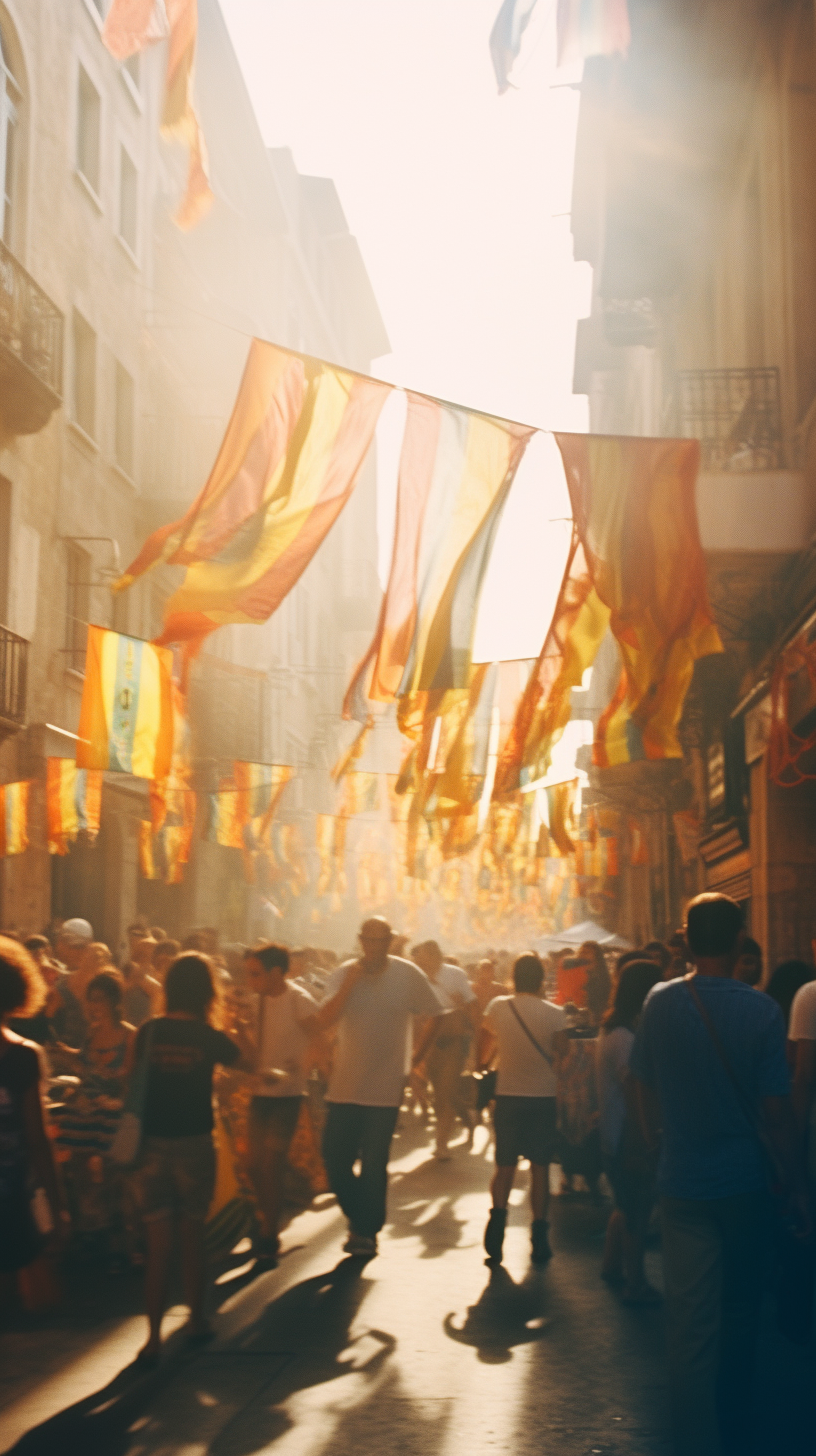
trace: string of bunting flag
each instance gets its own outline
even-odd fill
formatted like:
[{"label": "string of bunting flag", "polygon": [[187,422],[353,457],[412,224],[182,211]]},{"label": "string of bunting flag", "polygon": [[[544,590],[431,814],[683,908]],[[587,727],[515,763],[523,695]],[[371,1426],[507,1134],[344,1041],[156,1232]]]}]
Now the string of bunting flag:
[{"label": "string of bunting flag", "polygon": [[[520,685],[518,665],[473,662],[473,640],[481,591],[504,506],[534,428],[408,391],[406,421],[400,457],[392,558],[374,635],[347,688],[342,714],[358,728],[332,771],[340,792],[334,813],[317,816],[318,897],[336,895],[343,882],[344,820],[372,810],[380,786],[360,766],[373,725],[391,704],[409,748],[387,797],[405,877],[420,881],[430,862],[462,861],[504,835],[506,850],[488,852],[497,862],[517,840],[523,800],[546,778],[556,744],[571,714],[571,695],[610,633],[616,645],[621,673],[597,726],[593,757],[597,766],[681,757],[677,727],[696,658],[722,650],[709,608],[694,496],[700,449],[695,441],[555,434],[572,510],[572,537],[553,615],[539,655]],[[352,493],[383,405],[396,386],[253,339],[231,418],[207,483],[182,518],[152,533],[115,587],[121,591],[161,560],[185,567],[185,578],[168,602],[162,632],[152,645],[91,628],[76,766],[139,774],[181,796],[166,823],[174,830],[188,824],[190,781],[177,742],[186,666],[209,634],[224,623],[266,621],[298,579]],[[238,773],[209,794],[207,837],[245,853],[249,878],[262,865],[280,872],[269,831],[283,783],[243,780]],[[548,788],[547,862],[575,857],[566,786]],[[599,853],[610,875],[614,851]],[[175,681],[173,646],[180,658],[180,676]],[[249,800],[261,786],[268,800]]]}]

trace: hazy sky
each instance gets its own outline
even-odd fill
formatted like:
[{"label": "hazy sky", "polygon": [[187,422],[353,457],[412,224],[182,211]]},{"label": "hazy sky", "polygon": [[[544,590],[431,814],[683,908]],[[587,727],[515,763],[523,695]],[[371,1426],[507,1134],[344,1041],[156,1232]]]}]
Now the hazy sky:
[{"label": "hazy sky", "polygon": [[[554,0],[538,0],[514,77],[517,88],[499,97],[487,43],[500,0],[220,0],[267,145],[291,147],[299,171],[333,178],[351,229],[359,242],[394,352],[372,366],[378,376],[480,409],[551,429],[586,429],[585,402],[570,394],[576,320],[588,307],[589,269],[573,263],[568,215],[578,98],[575,76],[554,69]],[[534,453],[513,488],[497,546],[477,636],[486,657],[536,654],[553,594],[549,578],[560,575],[561,536],[549,547],[547,523],[565,512],[563,484],[551,441]],[[388,439],[381,440],[384,517],[390,492]]]}]

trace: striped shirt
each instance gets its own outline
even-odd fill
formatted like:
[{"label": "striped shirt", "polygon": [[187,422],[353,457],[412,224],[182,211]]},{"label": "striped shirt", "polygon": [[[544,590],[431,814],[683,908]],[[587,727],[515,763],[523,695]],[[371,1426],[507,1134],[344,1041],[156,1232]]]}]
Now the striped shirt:
[{"label": "striped shirt", "polygon": [[[633,1075],[656,1091],[662,1111],[663,1138],[658,1175],[658,1190],[666,1197],[699,1200],[719,1199],[763,1189],[767,1183],[764,1154],[684,979],[655,985],[646,1000],[636,1033],[630,1064]],[[763,993],[732,979],[696,976],[693,985],[714,1026],[735,1079],[756,1109],[765,1097],[784,1096],[791,1090],[785,1054],[785,1027],[778,1005]]]}]

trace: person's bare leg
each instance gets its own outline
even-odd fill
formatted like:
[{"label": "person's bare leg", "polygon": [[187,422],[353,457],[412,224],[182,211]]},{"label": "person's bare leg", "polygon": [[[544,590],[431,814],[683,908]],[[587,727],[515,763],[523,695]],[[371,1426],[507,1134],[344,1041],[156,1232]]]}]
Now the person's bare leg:
[{"label": "person's bare leg", "polygon": [[509,1197],[514,1182],[516,1170],[515,1166],[501,1167],[497,1166],[491,1182],[490,1189],[493,1208],[506,1210],[508,1205]]},{"label": "person's bare leg", "polygon": [[496,1166],[491,1183],[491,1196],[492,1204],[483,1241],[485,1250],[488,1256],[487,1262],[493,1267],[501,1263],[509,1197],[515,1177],[515,1166]]},{"label": "person's bare leg", "polygon": [[182,1262],[182,1274],[184,1299],[190,1310],[189,1334],[198,1335],[208,1332],[209,1328],[204,1309],[206,1277],[206,1258],[203,1220],[183,1219],[181,1226]]},{"label": "person's bare leg", "polygon": [[146,1222],[147,1257],[145,1275],[145,1289],[149,1334],[148,1341],[141,1353],[148,1356],[158,1355],[161,1342],[161,1325],[165,1307],[173,1228],[171,1216],[167,1215]]}]

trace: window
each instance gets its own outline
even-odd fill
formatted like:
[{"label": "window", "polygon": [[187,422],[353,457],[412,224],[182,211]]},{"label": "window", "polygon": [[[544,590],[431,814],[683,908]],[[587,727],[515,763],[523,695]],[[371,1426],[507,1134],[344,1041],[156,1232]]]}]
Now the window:
[{"label": "window", "polygon": [[101,104],[99,94],[83,67],[79,66],[77,117],[76,164],[78,170],[98,196],[100,188],[100,126]]},{"label": "window", "polygon": [[72,392],[73,420],[92,439],[95,433],[96,399],[96,333],[76,309],[73,313],[73,363]]},{"label": "window", "polygon": [[133,474],[134,436],[134,383],[132,375],[116,360],[115,371],[115,456],[117,465],[130,478]]},{"label": "window", "polygon": [[138,197],[138,175],[136,167],[126,149],[123,145],[120,149],[119,229],[119,234],[132,253],[136,253],[137,241]]},{"label": "window", "polygon": [[2,36],[0,32],[0,238],[10,248],[12,244],[14,219],[14,189],[16,162],[16,149],[18,130],[18,105],[20,94],[8,61]]},{"label": "window", "polygon": [[79,672],[84,672],[90,604],[91,564],[90,553],[74,543],[67,543],[67,578],[65,647],[67,666]]}]

